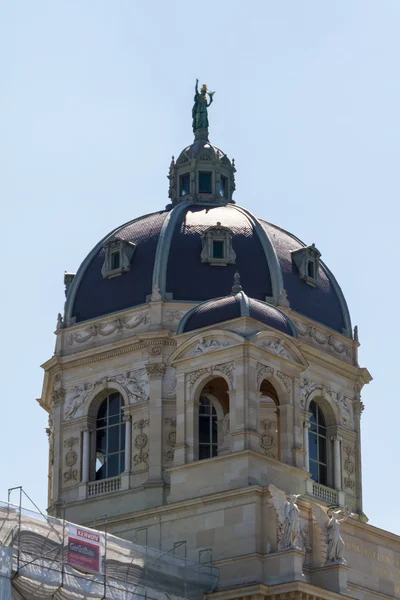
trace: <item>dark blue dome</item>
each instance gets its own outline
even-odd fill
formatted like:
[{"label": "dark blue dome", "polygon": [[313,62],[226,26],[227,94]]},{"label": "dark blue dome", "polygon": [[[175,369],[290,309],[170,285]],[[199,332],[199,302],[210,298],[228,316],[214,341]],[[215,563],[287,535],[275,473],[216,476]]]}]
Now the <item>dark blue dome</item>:
[{"label": "dark blue dome", "polygon": [[297,331],[291,320],[281,311],[277,308],[265,302],[248,297],[243,291],[229,296],[206,301],[188,311],[181,321],[178,328],[178,333],[182,333],[221,323],[233,319],[241,317],[251,317],[284,333],[297,338]]},{"label": "dark blue dome", "polygon": [[[340,288],[335,279],[323,262],[319,260],[318,273],[318,285],[312,286],[301,278],[293,254],[306,246],[291,234],[265,221],[256,218],[247,210],[237,205],[225,202],[209,204],[203,202],[181,201],[170,210],[162,211],[141,217],[116,229],[98,243],[81,265],[70,287],[67,298],[65,314],[67,325],[99,317],[146,303],[147,296],[151,294],[154,285],[158,285],[165,299],[171,301],[187,301],[197,303],[217,297],[225,297],[231,288],[235,271],[240,273],[243,286],[252,302],[259,300],[277,306],[289,305],[292,310],[351,337],[351,323],[346,303]],[[230,230],[235,258],[233,262],[224,266],[211,265],[201,259],[205,231],[218,223]],[[102,273],[107,242],[116,237],[135,246],[128,270],[117,277],[105,278]]]}]

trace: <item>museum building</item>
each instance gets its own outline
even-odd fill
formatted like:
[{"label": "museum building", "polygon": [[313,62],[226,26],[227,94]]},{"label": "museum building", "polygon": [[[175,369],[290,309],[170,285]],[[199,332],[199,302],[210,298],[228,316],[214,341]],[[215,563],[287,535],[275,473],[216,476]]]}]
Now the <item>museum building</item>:
[{"label": "museum building", "polygon": [[125,540],[219,569],[218,586],[207,595],[210,600],[258,599],[330,600],[349,597],[364,600],[400,598],[400,537],[369,525],[362,504],[360,420],[363,409],[360,390],[372,379],[367,369],[359,366],[357,328],[352,328],[348,308],[339,284],[322,259],[322,249],[253,214],[234,200],[236,167],[233,160],[209,141],[207,109],[213,98],[204,85],[200,92],[196,89],[193,117],[194,140],[169,166],[169,199],[165,209],[136,218],[112,231],[96,244],[75,273],[65,273],[65,312],[57,318],[55,355],[43,365],[45,376],[40,404],[49,414],[49,515],[102,530]]}]

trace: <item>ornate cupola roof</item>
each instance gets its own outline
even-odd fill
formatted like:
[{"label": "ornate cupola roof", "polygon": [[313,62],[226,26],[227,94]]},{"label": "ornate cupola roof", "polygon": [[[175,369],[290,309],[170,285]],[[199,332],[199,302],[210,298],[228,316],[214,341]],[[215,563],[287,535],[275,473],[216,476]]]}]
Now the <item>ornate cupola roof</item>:
[{"label": "ornate cupola roof", "polygon": [[232,196],[235,189],[235,170],[234,160],[230,161],[226,154],[220,149],[210,143],[208,128],[208,107],[212,104],[214,92],[208,92],[205,83],[199,92],[197,79],[195,91],[194,104],[192,111],[192,123],[195,141],[183,150],[176,161],[172,156],[168,178],[170,182],[169,191],[169,196],[173,207],[180,202],[188,200],[207,203],[218,204],[234,203]]}]

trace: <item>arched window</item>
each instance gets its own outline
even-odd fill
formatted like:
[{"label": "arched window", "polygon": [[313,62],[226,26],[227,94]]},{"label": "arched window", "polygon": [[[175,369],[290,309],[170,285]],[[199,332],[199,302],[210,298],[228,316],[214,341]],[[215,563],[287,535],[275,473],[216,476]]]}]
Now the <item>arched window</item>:
[{"label": "arched window", "polygon": [[122,410],[123,401],[120,393],[115,392],[108,395],[102,402],[98,410],[96,425],[96,453],[95,476],[96,480],[104,479],[114,477],[120,474],[124,470],[125,448],[125,427]]},{"label": "arched window", "polygon": [[327,438],[325,418],[321,409],[317,403],[312,400],[309,407],[310,414],[311,412],[309,434],[309,467],[311,474],[311,476],[314,481],[323,485],[327,485]]},{"label": "arched window", "polygon": [[218,433],[217,412],[210,399],[205,396],[201,396],[199,403],[199,460],[215,457],[218,453]]}]

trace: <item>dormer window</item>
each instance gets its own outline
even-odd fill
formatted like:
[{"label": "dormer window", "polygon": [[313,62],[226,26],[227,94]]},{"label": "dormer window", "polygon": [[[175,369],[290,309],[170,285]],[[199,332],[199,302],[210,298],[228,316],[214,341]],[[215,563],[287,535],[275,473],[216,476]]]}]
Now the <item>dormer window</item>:
[{"label": "dormer window", "polygon": [[321,253],[316,248],[314,243],[313,245],[292,252],[292,259],[298,270],[299,276],[300,278],[310,285],[314,286],[314,287],[318,285],[318,272]]},{"label": "dormer window", "polygon": [[229,228],[222,226],[219,221],[216,226],[211,227],[207,229],[202,237],[202,245],[201,262],[208,263],[213,266],[226,266],[229,264],[235,264],[236,256],[232,246],[232,232]]},{"label": "dormer window", "polygon": [[228,181],[227,177],[221,175],[220,179],[219,188],[219,192],[220,196],[224,197],[228,197]]},{"label": "dormer window", "polygon": [[111,269],[114,270],[119,269],[120,267],[120,252],[118,251],[116,251],[111,253]]},{"label": "dormer window", "polygon": [[131,261],[136,245],[132,242],[125,241],[117,237],[112,237],[107,243],[104,248],[105,252],[104,261],[102,268],[102,274],[104,278],[110,278],[118,276],[129,270],[131,265]]},{"label": "dormer window", "polygon": [[224,258],[224,241],[217,240],[213,240],[213,258],[220,259]]},{"label": "dormer window", "polygon": [[190,175],[191,174],[187,173],[185,174],[180,176],[180,196],[184,196],[190,194]]},{"label": "dormer window", "polygon": [[199,193],[204,193],[211,194],[212,192],[212,173],[210,172],[199,172]]}]

